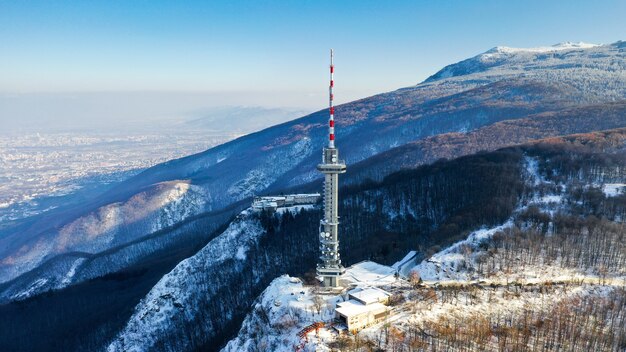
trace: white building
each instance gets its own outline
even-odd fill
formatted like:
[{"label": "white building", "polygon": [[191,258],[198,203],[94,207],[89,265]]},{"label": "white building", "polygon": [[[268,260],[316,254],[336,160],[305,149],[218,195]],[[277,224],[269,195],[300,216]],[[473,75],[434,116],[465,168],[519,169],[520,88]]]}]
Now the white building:
[{"label": "white building", "polygon": [[384,321],[389,313],[389,309],[385,304],[389,303],[390,294],[384,290],[374,287],[368,287],[366,288],[357,288],[348,292],[348,300],[337,304],[335,311],[336,318],[345,323],[349,331],[355,332],[374,324]]},{"label": "white building", "polygon": [[258,196],[253,198],[252,208],[255,210],[270,210],[274,211],[279,208],[300,205],[313,205],[317,203],[321,196],[318,192],[313,194],[296,194],[277,196]]}]

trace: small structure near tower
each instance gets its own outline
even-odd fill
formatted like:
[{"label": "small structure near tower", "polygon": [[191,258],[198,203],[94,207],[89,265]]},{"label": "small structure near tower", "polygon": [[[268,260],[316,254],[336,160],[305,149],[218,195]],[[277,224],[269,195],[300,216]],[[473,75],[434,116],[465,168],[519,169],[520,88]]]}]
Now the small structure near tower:
[{"label": "small structure near tower", "polygon": [[330,55],[330,74],[329,97],[329,133],[328,146],[323,149],[322,163],[317,166],[317,169],[324,174],[324,197],[323,201],[324,211],[324,217],[320,223],[320,258],[321,262],[317,266],[317,274],[321,279],[324,287],[335,288],[339,286],[339,276],[345,272],[345,268],[342,266],[339,253],[338,228],[339,221],[338,210],[338,175],[346,172],[346,167],[345,162],[339,159],[339,152],[335,145],[334,116],[333,95],[334,79],[333,51],[331,48]]},{"label": "small structure near tower", "polygon": [[255,210],[266,210],[275,211],[280,208],[304,205],[315,205],[321,196],[318,192],[313,194],[294,194],[275,196],[256,196],[253,198],[252,207]]},{"label": "small structure near tower", "polygon": [[389,315],[389,309],[386,305],[389,301],[391,295],[387,292],[381,289],[374,287],[367,287],[363,288],[357,288],[348,292],[348,300],[337,304],[335,311],[336,318],[345,324],[348,330],[354,333],[362,329],[385,320]]}]

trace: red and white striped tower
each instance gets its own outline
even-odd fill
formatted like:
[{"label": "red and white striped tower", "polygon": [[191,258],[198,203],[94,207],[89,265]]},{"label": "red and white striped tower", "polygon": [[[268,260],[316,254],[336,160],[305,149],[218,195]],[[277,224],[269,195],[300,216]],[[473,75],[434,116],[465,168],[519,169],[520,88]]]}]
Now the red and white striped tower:
[{"label": "red and white striped tower", "polygon": [[339,160],[339,151],[335,146],[333,92],[334,83],[333,76],[334,72],[333,57],[333,51],[331,48],[330,80],[329,93],[329,140],[328,147],[323,148],[323,156],[322,163],[317,166],[317,169],[324,174],[324,217],[320,222],[320,232],[319,236],[320,244],[320,258],[321,262],[317,265],[317,273],[326,288],[334,288],[339,286],[339,276],[346,271],[341,263],[339,252],[338,229],[339,222],[338,209],[338,175],[346,172],[346,164],[341,160]]},{"label": "red and white striped tower", "polygon": [[329,97],[329,116],[330,114],[329,121],[329,148],[334,148],[334,141],[335,137],[334,132],[334,110],[333,101],[334,97],[333,93],[334,81],[334,75],[333,52],[333,48],[330,51],[330,74]]}]

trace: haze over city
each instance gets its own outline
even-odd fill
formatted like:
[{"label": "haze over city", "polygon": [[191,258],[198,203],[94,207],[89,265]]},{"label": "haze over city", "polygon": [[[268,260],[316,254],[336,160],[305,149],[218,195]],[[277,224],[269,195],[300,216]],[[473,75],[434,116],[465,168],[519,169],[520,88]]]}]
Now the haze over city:
[{"label": "haze over city", "polygon": [[338,71],[337,104],[419,83],[444,65],[475,55],[497,45],[516,47],[545,46],[565,41],[581,41],[599,44],[616,42],[626,30],[622,15],[626,10],[624,1],[480,1],[339,1],[190,1],[77,2],[55,1],[4,2],[0,3],[0,90],[0,130],[61,130],[96,127],[106,129],[118,124],[123,126],[187,117],[198,117],[210,107],[238,106],[293,109],[311,112],[325,107],[326,97],[317,87],[324,86],[325,59],[329,47],[335,47]]}]

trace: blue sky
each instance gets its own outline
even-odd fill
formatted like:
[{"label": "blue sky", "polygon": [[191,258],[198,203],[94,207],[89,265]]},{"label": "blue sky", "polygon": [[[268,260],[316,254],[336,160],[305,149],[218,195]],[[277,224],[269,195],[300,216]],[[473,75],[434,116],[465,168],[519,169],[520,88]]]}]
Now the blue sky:
[{"label": "blue sky", "polygon": [[0,0],[0,94],[24,93],[141,92],[198,92],[221,97],[207,103],[302,107],[311,109],[324,107],[327,81],[328,49],[332,46],[336,52],[337,99],[342,102],[418,83],[442,67],[499,45],[521,47],[549,45],[565,41],[605,43],[626,39],[626,1],[478,1],[415,0],[411,1],[328,1],[324,0],[262,1],[116,1],[18,1]]}]

